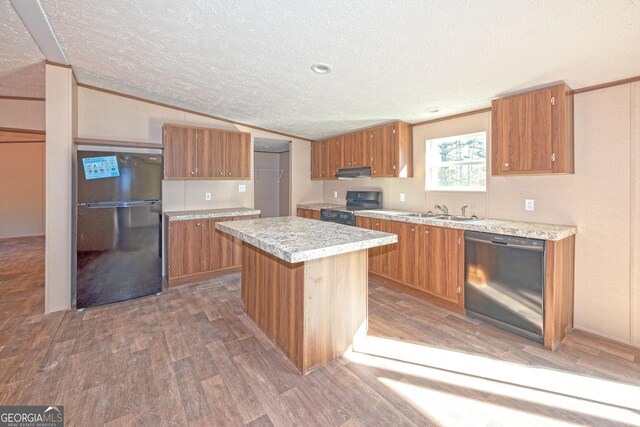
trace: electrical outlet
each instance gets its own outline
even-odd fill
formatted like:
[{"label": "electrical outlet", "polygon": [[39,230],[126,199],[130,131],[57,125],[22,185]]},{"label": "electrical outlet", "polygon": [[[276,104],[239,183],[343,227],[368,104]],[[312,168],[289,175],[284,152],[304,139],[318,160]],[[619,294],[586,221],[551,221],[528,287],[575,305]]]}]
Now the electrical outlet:
[{"label": "electrical outlet", "polygon": [[525,202],[525,210],[528,211],[534,211],[534,200],[532,199],[526,199]]},{"label": "electrical outlet", "polygon": [[240,184],[238,187],[238,191],[241,192],[246,192],[246,185],[244,184]]},{"label": "electrical outlet", "polygon": [[333,197],[336,198],[338,198],[338,192],[336,191],[333,192]]},{"label": "electrical outlet", "polygon": [[206,201],[210,201],[211,199],[211,192],[206,192],[205,195],[205,199]]},{"label": "electrical outlet", "polygon": [[403,202],[405,201],[405,195],[404,193],[400,193],[400,201]]}]

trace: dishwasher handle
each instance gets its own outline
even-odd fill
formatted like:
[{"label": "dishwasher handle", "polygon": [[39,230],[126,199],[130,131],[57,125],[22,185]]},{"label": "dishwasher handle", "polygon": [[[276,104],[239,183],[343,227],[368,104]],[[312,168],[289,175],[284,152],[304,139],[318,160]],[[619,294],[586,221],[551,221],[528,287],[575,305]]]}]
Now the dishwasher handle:
[{"label": "dishwasher handle", "polygon": [[507,247],[526,250],[531,251],[540,252],[544,252],[545,248],[544,242],[542,245],[530,245],[514,243],[515,242],[496,241],[492,240],[475,238],[476,237],[465,236],[465,241],[469,241],[484,244],[489,244],[497,246]]}]

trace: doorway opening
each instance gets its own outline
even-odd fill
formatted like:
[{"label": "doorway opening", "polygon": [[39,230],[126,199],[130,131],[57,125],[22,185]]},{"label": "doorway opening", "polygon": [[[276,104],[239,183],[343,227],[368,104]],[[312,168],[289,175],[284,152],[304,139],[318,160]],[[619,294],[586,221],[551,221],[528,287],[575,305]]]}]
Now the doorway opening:
[{"label": "doorway opening", "polygon": [[254,138],[254,178],[255,184],[254,195],[254,206],[261,211],[262,218],[285,216],[289,216],[291,212],[290,199],[291,186],[290,179],[290,141],[264,138]]}]

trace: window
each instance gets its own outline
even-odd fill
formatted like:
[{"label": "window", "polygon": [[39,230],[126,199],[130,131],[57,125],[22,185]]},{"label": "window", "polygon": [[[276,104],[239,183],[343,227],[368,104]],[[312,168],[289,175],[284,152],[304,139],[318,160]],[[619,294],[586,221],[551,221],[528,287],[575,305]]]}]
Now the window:
[{"label": "window", "polygon": [[425,189],[433,191],[486,191],[486,132],[478,133],[428,140],[426,144],[426,178]]}]

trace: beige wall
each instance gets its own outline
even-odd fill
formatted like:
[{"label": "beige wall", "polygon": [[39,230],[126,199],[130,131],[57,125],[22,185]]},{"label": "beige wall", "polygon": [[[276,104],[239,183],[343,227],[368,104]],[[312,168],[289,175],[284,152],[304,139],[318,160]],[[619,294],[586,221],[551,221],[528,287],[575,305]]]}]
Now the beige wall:
[{"label": "beige wall", "polygon": [[285,152],[279,154],[279,166],[283,171],[283,173],[279,185],[280,202],[279,211],[279,216],[288,216],[291,214],[290,195],[291,186],[290,185],[290,157],[289,152]]},{"label": "beige wall", "polygon": [[[6,143],[0,145],[0,238],[40,235],[44,234],[44,158],[45,150],[44,143]],[[0,99],[0,127],[39,130],[45,130],[45,101],[32,101]]]},{"label": "beige wall", "polygon": [[45,101],[30,101],[20,100],[0,99],[0,127],[27,129],[36,130],[45,130]]},{"label": "beige wall", "polygon": [[640,237],[640,221],[638,217],[640,210],[640,83],[635,83],[631,88],[631,167],[631,262],[630,275],[631,325],[631,342],[636,345],[640,345]]},{"label": "beige wall", "polygon": [[[255,209],[261,209],[262,217],[266,218],[279,216],[280,210],[280,195],[279,174],[272,172],[263,172],[258,174],[255,183]],[[280,170],[280,155],[276,153],[255,152],[254,157],[255,167],[254,165],[255,172],[261,169],[276,170]]]},{"label": "beige wall", "polygon": [[[167,123],[185,124],[251,132],[253,138],[257,137],[283,139],[279,135],[232,124],[172,109],[109,94],[85,88],[79,88],[79,137],[150,142],[162,144],[162,124]],[[195,181],[163,181],[163,211],[221,208],[242,206],[254,207],[254,183],[251,179],[243,181],[217,181],[213,180]],[[292,139],[291,154],[297,166],[292,172],[292,179],[297,188],[292,194],[290,202],[292,206],[299,202],[322,201],[322,183],[310,180],[310,143],[302,140]],[[238,184],[246,184],[246,192],[242,193],[238,191]],[[212,192],[212,201],[205,201],[205,192]]]},{"label": "beige wall", "polygon": [[42,235],[44,234],[44,175],[45,143],[0,143],[0,238]]},{"label": "beige wall", "polygon": [[45,231],[46,235],[45,252],[45,313],[71,308],[72,259],[71,252],[72,226],[71,220],[72,216],[72,156],[73,138],[77,131],[77,99],[77,86],[70,69],[56,66],[46,65],[46,131],[47,135],[46,150],[46,212]]},{"label": "beige wall", "polygon": [[[425,211],[433,208],[434,204],[446,204],[452,212],[458,212],[463,203],[471,206],[467,212],[484,217],[577,225],[575,312],[575,327],[640,346],[640,224],[637,220],[640,204],[640,185],[636,176],[640,161],[635,151],[640,143],[638,132],[640,101],[638,83],[575,95],[575,126],[576,174],[563,176],[512,177],[488,177],[487,193],[424,192],[425,141],[429,139],[490,129],[490,112],[421,126],[414,128],[414,157],[415,178],[405,179],[327,181],[324,185],[324,200],[343,202],[346,189],[381,188],[384,192],[386,208]],[[535,199],[535,212],[524,211],[524,198]],[[406,202],[399,202],[399,193],[406,193]],[[333,191],[338,191],[338,199],[333,198]]]}]

